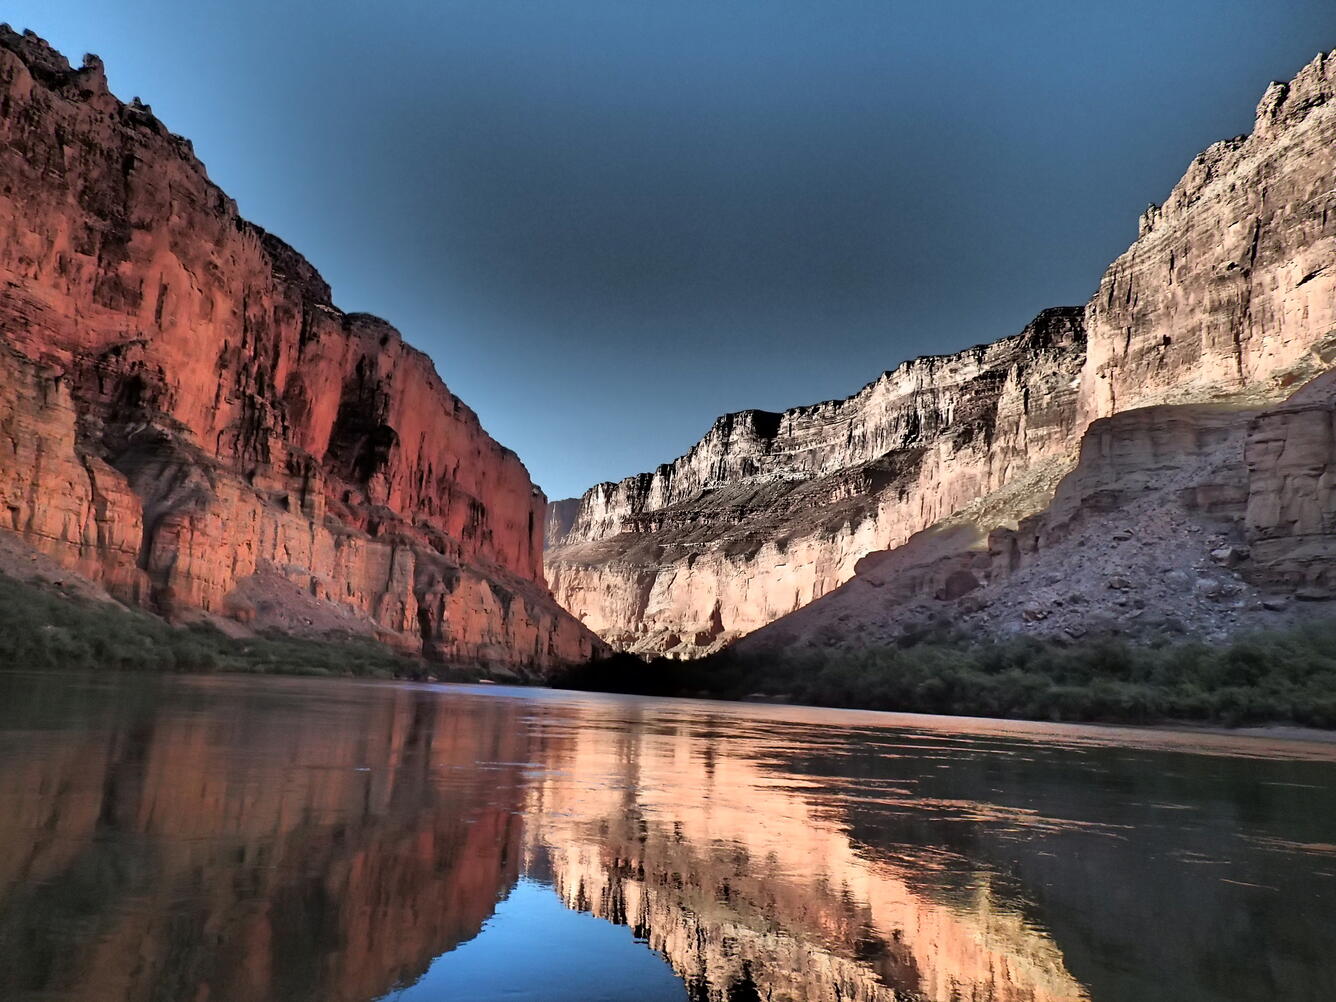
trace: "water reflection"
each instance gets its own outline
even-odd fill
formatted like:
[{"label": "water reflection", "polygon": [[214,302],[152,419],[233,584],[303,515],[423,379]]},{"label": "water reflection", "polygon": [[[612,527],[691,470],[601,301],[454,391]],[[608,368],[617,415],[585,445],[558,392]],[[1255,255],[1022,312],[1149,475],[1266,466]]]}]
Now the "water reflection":
[{"label": "water reflection", "polygon": [[[655,998],[808,1000],[1328,999],[1336,997],[1336,964],[1328,950],[1336,902],[1336,746],[957,721],[536,692],[266,679],[112,679],[0,675],[0,998],[30,1000],[310,1000],[549,998],[531,986],[560,983],[563,998]],[[664,960],[681,981],[665,987]],[[547,907],[554,893],[572,912]]]}]

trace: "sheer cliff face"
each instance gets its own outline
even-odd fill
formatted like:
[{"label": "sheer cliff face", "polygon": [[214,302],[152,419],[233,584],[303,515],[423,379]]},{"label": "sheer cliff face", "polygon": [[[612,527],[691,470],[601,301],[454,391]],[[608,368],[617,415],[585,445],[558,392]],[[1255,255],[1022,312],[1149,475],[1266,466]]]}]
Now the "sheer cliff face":
[{"label": "sheer cliff face", "polygon": [[1336,597],[1336,373],[1329,373],[1315,379],[1282,406],[1260,414],[1250,424],[1242,458],[1247,470],[1244,520],[1250,545],[1249,566],[1253,578],[1266,584],[1294,589],[1307,598]]},{"label": "sheer cliff face", "polygon": [[953,356],[910,362],[848,399],[773,415],[750,412],[724,417],[692,451],[668,467],[586,492],[565,539],[548,554],[549,575],[558,599],[597,632],[622,648],[687,656],[705,653],[817,599],[852,576],[859,557],[901,545],[916,532],[958,512],[981,534],[1039,511],[1074,460],[1083,431],[1096,418],[1152,404],[1225,401],[1258,405],[1278,400],[1336,359],[1336,189],[1336,57],[1320,56],[1287,85],[1273,84],[1259,106],[1254,134],[1217,144],[1196,159],[1164,205],[1146,210],[1138,240],[1108,271],[1084,309],[1046,311],[1022,335]]},{"label": "sheer cliff face", "polygon": [[752,411],[723,417],[688,455],[652,473],[588,491],[565,542],[548,553],[549,576],[559,600],[613,644],[635,650],[690,655],[704,653],[812,601],[850,577],[860,556],[903,542],[911,533],[1029,473],[1040,482],[1063,466],[1074,439],[1075,387],[1085,344],[1079,309],[1055,309],[1042,314],[1021,334],[950,356],[918,359],[884,375],[852,397],[775,414]]},{"label": "sheer cliff face", "polygon": [[913,537],[902,547],[866,556],[853,579],[806,607],[741,639],[737,651],[770,657],[814,649],[879,647],[905,642],[934,622],[980,636],[1022,633],[1065,639],[1113,633],[1141,641],[1173,642],[1187,635],[1215,642],[1241,632],[1292,627],[1312,617],[1329,616],[1336,582],[1336,371],[1312,379],[1282,404],[1257,410],[1231,403],[1157,404],[1094,420],[1085,433],[1076,467],[1060,482],[1049,507],[1017,524],[987,531],[966,516],[954,516]]},{"label": "sheer cliff face", "polygon": [[1336,153],[1336,51],[1315,58],[1289,84],[1272,83],[1258,106],[1253,134],[1215,144],[1195,159],[1162,206],[1151,206],[1142,217],[1140,238],[1109,268],[1088,307],[1089,357],[1082,374],[1082,421],[1141,406],[1240,394],[1267,402],[1336,360],[1336,190],[1332,184]]},{"label": "sheer cliff face", "polygon": [[350,610],[392,643],[433,655],[539,667],[588,655],[595,641],[552,602],[542,579],[543,499],[517,457],[487,436],[472,411],[449,392],[428,361],[383,320],[336,310],[325,282],[293,249],[238,217],[234,203],[210,181],[187,141],[168,132],[145,105],[124,105],[109,93],[100,62],[91,56],[76,70],[37,37],[0,31],[0,421],[0,497],[9,527],[43,550],[106,584],[116,596],[174,613],[185,609],[228,614],[236,587],[259,571],[274,570],[319,599]]}]

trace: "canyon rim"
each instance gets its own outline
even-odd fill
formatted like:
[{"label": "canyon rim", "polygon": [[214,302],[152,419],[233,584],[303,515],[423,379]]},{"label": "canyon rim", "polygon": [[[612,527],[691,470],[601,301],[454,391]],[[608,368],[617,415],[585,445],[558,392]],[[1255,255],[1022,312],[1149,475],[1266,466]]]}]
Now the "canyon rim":
[{"label": "canyon rim", "polygon": [[[1336,49],[1336,8],[1244,11],[1203,0],[1158,1],[1173,41],[1144,18],[1077,5],[787,4],[630,3],[318,5],[37,2],[33,31],[0,30],[0,1002],[960,1002],[1330,1002],[1336,992],[1336,426]],[[539,483],[570,490],[691,442],[690,420],[741,404],[672,463],[550,503]],[[1188,133],[1145,101],[1152,69],[1197,83]],[[1227,77],[1248,83],[1234,119],[1208,111]],[[1104,225],[1153,186],[1162,203]]]}]

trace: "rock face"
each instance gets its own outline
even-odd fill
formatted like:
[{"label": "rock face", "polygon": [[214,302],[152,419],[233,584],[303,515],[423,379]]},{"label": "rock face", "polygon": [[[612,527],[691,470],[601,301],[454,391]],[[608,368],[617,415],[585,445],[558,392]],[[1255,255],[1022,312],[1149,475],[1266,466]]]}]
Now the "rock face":
[{"label": "rock face", "polygon": [[1088,360],[1081,374],[1082,421],[1137,407],[1236,394],[1269,401],[1336,360],[1336,189],[1331,185],[1336,145],[1336,51],[1318,56],[1289,83],[1272,83],[1258,106],[1253,134],[1219,142],[1197,157],[1162,206],[1150,206],[1141,218],[1139,239],[1108,269],[1087,308]]},{"label": "rock face", "polygon": [[573,498],[549,502],[547,506],[544,536],[544,548],[548,549],[565,543],[581,510],[580,499]]},{"label": "rock face", "polygon": [[317,271],[290,247],[237,215],[235,204],[210,181],[187,140],[170,133],[138,99],[127,107],[109,93],[101,62],[91,55],[76,69],[38,37],[0,29],[0,446],[0,511],[6,527],[49,555],[102,583],[118,598],[177,616],[199,611],[248,619],[266,610],[236,596],[258,573],[280,577],[395,645],[435,657],[537,668],[589,656],[599,643],[553,603],[542,576],[544,500],[517,457],[487,436],[474,413],[447,390],[428,359],[377,317],[339,312]]},{"label": "rock face", "polygon": [[1336,594],[1336,374],[1327,374],[1314,381],[1281,406],[1258,416],[1251,425],[1244,453],[1248,474],[1245,519],[1255,576],[1271,584],[1296,589],[1303,598],[1324,598]]},{"label": "rock face", "polygon": [[[808,603],[849,578],[858,559],[870,551],[900,544],[915,531],[1018,479],[1041,484],[1066,466],[1074,435],[1075,387],[1085,340],[1079,309],[1048,310],[1018,335],[949,356],[918,359],[882,376],[852,397],[776,414],[752,411],[722,417],[692,452],[653,473],[595,487],[585,495],[564,543],[547,554],[551,581],[559,600],[602,636],[627,649],[684,655],[704,653]],[[1029,504],[1020,493],[1007,503]]]},{"label": "rock face", "polygon": [[1016,525],[985,532],[966,517],[951,518],[917,535],[902,547],[865,557],[852,580],[817,602],[739,641],[738,650],[758,654],[901,644],[930,626],[951,626],[973,636],[1023,633],[1064,639],[1114,633],[1140,640],[1171,640],[1184,635],[1217,641],[1239,631],[1290,626],[1313,614],[1330,614],[1329,600],[1336,597],[1336,494],[1329,485],[1336,467],[1336,372],[1319,376],[1281,405],[1259,411],[1219,404],[1155,405],[1095,420],[1084,435],[1078,464],[1060,483],[1050,506]]},{"label": "rock face", "polygon": [[[1137,242],[1111,266],[1085,308],[1046,311],[1021,335],[953,356],[912,361],[846,400],[771,415],[751,412],[724,417],[691,452],[667,467],[586,492],[569,533],[547,558],[554,590],[560,602],[617,647],[687,656],[709,652],[818,598],[852,577],[860,557],[899,545],[950,515],[949,532],[977,539],[1043,509],[1058,479],[1072,467],[1082,434],[1092,421],[1150,405],[1206,402],[1256,408],[1277,402],[1336,359],[1336,61],[1336,53],[1319,56],[1289,84],[1273,84],[1261,101],[1253,134],[1216,144],[1196,159],[1164,204],[1146,210]],[[1320,474],[1276,473],[1300,478],[1315,493]],[[970,585],[960,577],[933,586],[957,591]],[[928,549],[955,552],[938,537]],[[1275,421],[1304,421],[1294,413]]]}]

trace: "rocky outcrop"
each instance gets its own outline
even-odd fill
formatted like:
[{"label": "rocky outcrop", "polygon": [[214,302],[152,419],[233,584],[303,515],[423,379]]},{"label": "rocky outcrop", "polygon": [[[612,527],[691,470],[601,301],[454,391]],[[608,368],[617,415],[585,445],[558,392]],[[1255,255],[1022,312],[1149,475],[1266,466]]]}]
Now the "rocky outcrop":
[{"label": "rocky outcrop", "polygon": [[1331,183],[1336,151],[1336,51],[1319,56],[1288,83],[1272,83],[1258,104],[1253,134],[1219,142],[1197,157],[1162,206],[1151,205],[1141,217],[1139,239],[1109,267],[1087,308],[1088,360],[1081,377],[1082,421],[1142,406],[1233,395],[1271,402],[1336,360],[1336,190]]},{"label": "rocky outcrop", "polygon": [[1295,590],[1302,599],[1336,598],[1336,373],[1320,377],[1280,407],[1259,415],[1251,425],[1244,454],[1247,470],[1246,522],[1253,577],[1265,583]]},{"label": "rocky outcrop", "polygon": [[[948,516],[954,520],[903,560],[925,569],[925,552],[958,551],[941,533],[978,540],[1044,508],[1059,477],[1070,469],[1083,431],[1098,419],[1157,404],[1211,403],[1256,408],[1275,403],[1336,360],[1336,106],[1335,54],[1319,56],[1289,84],[1272,84],[1258,108],[1254,133],[1217,144],[1197,158],[1166,201],[1143,214],[1139,239],[1110,268],[1085,308],[1045,312],[1024,334],[954,356],[910,362],[849,399],[772,415],[748,412],[723,418],[689,454],[657,471],[587,491],[566,542],[549,555],[550,574],[558,599],[605,639],[630,650],[688,656],[707,652],[813,601],[851,578],[861,557],[898,546]],[[969,586],[958,576],[948,591]]]},{"label": "rocky outcrop", "polygon": [[817,602],[739,641],[738,650],[755,654],[902,644],[935,627],[994,637],[1022,633],[1068,640],[1114,634],[1145,641],[1168,641],[1187,635],[1215,641],[1242,631],[1290,626],[1312,615],[1329,615],[1336,584],[1336,493],[1329,484],[1336,466],[1336,373],[1318,376],[1281,405],[1259,411],[1228,404],[1155,405],[1095,420],[1084,435],[1078,464],[1059,484],[1050,507],[1013,525],[985,532],[967,517],[953,517],[917,535],[903,547],[870,555],[860,562],[854,579]]},{"label": "rocky outcrop", "polygon": [[[949,356],[918,359],[882,376],[852,397],[776,414],[753,411],[724,416],[690,453],[652,473],[587,491],[565,543],[548,552],[549,575],[557,598],[600,635],[627,649],[685,655],[708,652],[817,598],[851,576],[857,560],[872,550],[886,548],[976,499],[1027,476],[1040,485],[1066,467],[1073,438],[1075,382],[1083,355],[1084,335],[1079,309],[1048,310],[1018,335]],[[1019,492],[1007,501],[1023,510],[1033,502]]]},{"label": "rocky outcrop", "polygon": [[486,435],[475,414],[448,390],[428,360],[382,320],[336,309],[326,283],[294,249],[238,216],[234,203],[210,181],[187,140],[170,133],[139,100],[125,106],[111,94],[96,56],[74,68],[36,36],[0,31],[0,509],[4,525],[50,556],[102,583],[117,597],[178,617],[200,612],[249,620],[265,612],[238,592],[258,574],[277,574],[396,646],[439,658],[541,669],[589,656],[599,643],[552,602],[541,572],[545,500],[516,456]]}]

